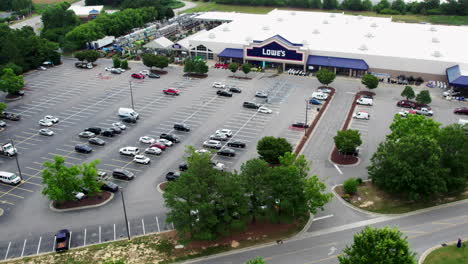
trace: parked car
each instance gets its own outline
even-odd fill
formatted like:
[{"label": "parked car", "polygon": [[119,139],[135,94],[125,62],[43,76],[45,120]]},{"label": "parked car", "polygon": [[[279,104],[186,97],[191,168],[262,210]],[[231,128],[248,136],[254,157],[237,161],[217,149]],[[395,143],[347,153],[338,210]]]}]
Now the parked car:
[{"label": "parked car", "polygon": [[48,120],[55,124],[59,122],[59,118],[55,117],[51,115],[47,115],[45,116],[44,116],[43,120]]},{"label": "parked car", "polygon": [[258,112],[267,114],[271,114],[272,112],[272,110],[266,107],[263,106],[259,108],[258,111]]},{"label": "parked car", "polygon": [[203,147],[211,148],[216,149],[221,149],[222,145],[220,141],[214,140],[208,140],[203,143]]},{"label": "parked car", "polygon": [[225,84],[224,84],[220,82],[214,82],[213,85],[214,88],[220,88],[224,89],[225,88]]},{"label": "parked car", "polygon": [[160,78],[160,75],[152,73],[149,73],[147,76],[150,78]]},{"label": "parked car", "polygon": [[126,146],[128,147],[121,148],[119,151],[119,152],[121,155],[134,156],[138,154],[139,154],[139,149],[136,147]]},{"label": "parked car", "polygon": [[134,174],[133,173],[129,171],[124,169],[117,168],[113,170],[112,175],[114,178],[126,180],[131,180],[135,178]]},{"label": "parked car", "polygon": [[113,126],[106,129],[113,132],[113,134],[121,134],[122,132],[122,130],[119,128]]},{"label": "parked car", "polygon": [[162,152],[163,151],[159,148],[155,147],[148,147],[150,148],[146,148],[144,152],[146,154],[156,155],[160,155]]},{"label": "parked car", "polygon": [[214,133],[219,134],[224,134],[228,137],[232,137],[233,134],[231,130],[229,129],[222,129],[218,130]]},{"label": "parked car", "polygon": [[83,131],[88,131],[93,133],[97,135],[99,135],[101,133],[102,129],[97,127],[91,127],[86,129]]},{"label": "parked car", "polygon": [[225,134],[220,133],[216,133],[210,136],[211,141],[212,140],[221,141],[226,141],[228,140],[228,136]]},{"label": "parked car", "polygon": [[114,135],[114,131],[109,129],[106,129],[102,131],[101,134],[102,136],[109,137],[113,137]]},{"label": "parked car", "polygon": [[199,149],[194,151],[196,152],[194,153],[203,154],[205,153],[209,155],[212,153],[208,150],[206,149]]},{"label": "parked car", "polygon": [[96,136],[96,134],[92,132],[88,131],[86,131],[79,133],[79,135],[78,136],[82,138],[91,138]]},{"label": "parked car", "polygon": [[16,91],[10,94],[12,94],[18,96],[24,96],[25,94],[26,93],[22,90],[17,90],[19,91]]},{"label": "parked car", "polygon": [[308,128],[309,126],[310,125],[303,123],[305,122],[296,122],[292,124],[292,127],[299,128]]},{"label": "parked car", "polygon": [[114,122],[116,123],[112,123],[113,128],[114,127],[117,127],[122,130],[125,130],[126,129],[126,125],[125,125],[120,122]]},{"label": "parked car", "polygon": [[167,146],[163,144],[158,142],[156,142],[152,144],[148,147],[152,148],[154,147],[158,148],[163,151],[166,150],[167,147],[165,147]]},{"label": "parked car", "polygon": [[423,104],[419,104],[419,103],[408,100],[401,100],[397,102],[397,106],[407,108],[418,109],[422,108],[426,108],[430,110],[432,109],[427,105]]},{"label": "parked car", "polygon": [[312,99],[323,100],[327,100],[328,96],[328,94],[326,93],[319,92],[316,92],[312,93],[311,97]]},{"label": "parked car", "polygon": [[415,110],[416,114],[428,116],[433,116],[433,111],[426,108],[419,108],[421,109],[417,109]]},{"label": "parked car", "polygon": [[53,123],[51,121],[43,119],[40,119],[42,120],[38,120],[40,121],[38,122],[40,126],[44,126],[49,127],[53,125]]},{"label": "parked car", "polygon": [[173,130],[182,131],[188,132],[190,131],[190,127],[188,125],[181,123],[177,123],[175,124],[174,124],[173,128],[175,129]]},{"label": "parked car", "polygon": [[93,137],[94,138],[90,138],[89,137],[88,142],[91,144],[95,145],[104,146],[106,142],[102,139],[101,138]]},{"label": "parked car", "polygon": [[75,146],[75,150],[76,152],[88,154],[92,152],[93,149],[90,146],[82,144],[78,144],[76,145]]},{"label": "parked car", "polygon": [[416,114],[416,111],[414,110],[404,110],[397,113],[402,117],[406,117],[411,114]]},{"label": "parked car", "polygon": [[221,149],[216,153],[219,155],[233,157],[237,154],[236,153],[233,149],[226,147],[225,147]]},{"label": "parked car", "polygon": [[135,155],[133,161],[136,163],[140,164],[144,164],[146,165],[150,163],[151,162],[150,158],[143,155]]},{"label": "parked car", "polygon": [[165,177],[167,180],[168,181],[172,181],[176,180],[180,177],[180,173],[171,171],[167,173]]},{"label": "parked car", "polygon": [[[220,161],[211,161],[211,165],[212,165],[214,169],[221,170],[221,171],[225,169],[225,165],[224,164],[219,162]],[[186,162],[182,162],[184,163],[179,164],[179,170],[182,171],[186,171],[188,168],[188,164]]]},{"label": "parked car", "polygon": [[145,75],[149,75],[151,72],[148,70],[143,70],[139,72],[140,74]]},{"label": "parked car", "polygon": [[227,146],[231,147],[240,148],[244,148],[246,147],[246,143],[245,143],[241,141],[235,140],[233,141],[229,141],[227,144]]},{"label": "parked car", "polygon": [[244,109],[245,108],[257,109],[261,107],[261,106],[253,102],[244,102],[243,105]]},{"label": "parked car", "polygon": [[468,115],[468,107],[462,107],[454,109],[453,113],[457,114]]},{"label": "parked car", "polygon": [[372,106],[373,104],[373,99],[361,97],[362,98],[357,99],[356,103],[360,105],[365,105]]},{"label": "parked car", "polygon": [[353,118],[358,119],[362,119],[369,120],[370,116],[371,115],[367,112],[361,111],[359,111],[353,114]]},{"label": "parked car", "polygon": [[109,71],[113,74],[120,74],[123,72],[121,70],[116,68],[113,68]]},{"label": "parked car", "polygon": [[0,120],[0,127],[6,127],[6,122],[2,120]]},{"label": "parked car", "polygon": [[137,79],[144,79],[145,77],[143,74],[139,73],[135,73],[131,74],[131,77]]},{"label": "parked car", "polygon": [[229,88],[229,90],[230,92],[235,93],[240,93],[242,92],[241,88],[236,87],[232,86]]},{"label": "parked car", "polygon": [[176,143],[180,142],[179,138],[175,135],[166,133],[162,133],[160,136],[161,139],[166,139],[175,143]]},{"label": "parked car", "polygon": [[155,139],[149,136],[143,136],[139,138],[139,142],[146,144],[153,144],[155,141]]},{"label": "parked car", "polygon": [[136,123],[137,121],[138,120],[134,117],[125,117],[121,119],[123,121],[121,122],[130,123]]},{"label": "parked car", "polygon": [[217,95],[222,96],[228,97],[232,97],[233,94],[232,93],[225,90],[218,90],[216,93]]},{"label": "parked car", "polygon": [[321,101],[320,101],[316,99],[313,98],[309,100],[309,103],[315,105],[321,105],[322,104]]},{"label": "parked car", "polygon": [[327,94],[332,92],[333,91],[329,88],[321,87],[323,88],[318,88],[317,91],[323,93],[327,93]]},{"label": "parked car", "polygon": [[104,181],[101,186],[100,188],[101,190],[115,193],[116,192],[119,190],[119,186],[116,184],[110,181]]},{"label": "parked car", "polygon": [[179,90],[173,89],[174,88],[170,88],[163,90],[163,93],[167,95],[173,95],[178,96],[179,94]]},{"label": "parked car", "polygon": [[13,121],[18,121],[22,118],[21,117],[20,115],[8,112],[6,112],[4,111],[0,116],[1,118]]},{"label": "parked car", "polygon": [[262,91],[258,91],[255,93],[255,97],[264,98],[268,98],[268,94],[266,92]]},{"label": "parked car", "polygon": [[54,238],[55,243],[55,247],[54,247],[56,252],[60,252],[68,250],[70,246],[70,231],[66,229],[62,229],[64,230],[59,230],[55,235],[55,240]]},{"label": "parked car", "polygon": [[39,132],[40,135],[49,136],[53,136],[54,134],[55,133],[51,130],[47,128],[42,128],[44,129],[40,129]]},{"label": "parked car", "polygon": [[163,138],[164,139],[159,138],[161,139],[157,139],[156,142],[159,143],[163,144],[168,147],[174,146],[172,145],[175,144],[171,141]]}]

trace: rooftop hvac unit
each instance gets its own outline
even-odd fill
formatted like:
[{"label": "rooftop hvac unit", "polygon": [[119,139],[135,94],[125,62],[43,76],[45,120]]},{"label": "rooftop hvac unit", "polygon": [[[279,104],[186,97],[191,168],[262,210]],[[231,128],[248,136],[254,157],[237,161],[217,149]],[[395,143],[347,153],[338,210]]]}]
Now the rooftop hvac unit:
[{"label": "rooftop hvac unit", "polygon": [[374,22],[374,23],[371,24],[371,27],[375,28],[379,26]]},{"label": "rooftop hvac unit", "polygon": [[312,33],[315,34],[319,34],[320,33],[318,29],[314,29]]},{"label": "rooftop hvac unit", "polygon": [[296,14],[296,12],[292,11],[290,14],[293,16],[297,15]]},{"label": "rooftop hvac unit", "polygon": [[432,56],[437,57],[442,57],[442,53],[441,55],[440,51],[437,51],[437,50],[433,52],[432,55]]},{"label": "rooftop hvac unit", "polygon": [[283,20],[283,18],[279,17],[277,19],[278,22],[282,22]]},{"label": "rooftop hvac unit", "polygon": [[329,24],[328,20],[324,20],[323,23],[324,24]]},{"label": "rooftop hvac unit", "polygon": [[362,15],[358,15],[357,18],[359,20],[361,20],[363,18]]},{"label": "rooftop hvac unit", "polygon": [[429,30],[433,32],[436,32],[437,30],[437,28],[433,26],[431,26]]},{"label": "rooftop hvac unit", "polygon": [[268,31],[270,29],[269,26],[266,25],[262,27],[263,30]]},{"label": "rooftop hvac unit", "polygon": [[364,44],[360,46],[359,49],[359,50],[364,51],[368,50],[367,46]]},{"label": "rooftop hvac unit", "polygon": [[334,18],[336,16],[333,12],[331,15],[330,13],[330,17]]},{"label": "rooftop hvac unit", "polygon": [[226,25],[223,29],[224,32],[226,32],[230,31],[229,27],[227,26]]},{"label": "rooftop hvac unit", "polygon": [[433,44],[434,43],[439,43],[440,42],[438,38],[434,37],[432,39]]},{"label": "rooftop hvac unit", "polygon": [[211,39],[215,39],[216,37],[214,33],[211,33],[207,36]]}]

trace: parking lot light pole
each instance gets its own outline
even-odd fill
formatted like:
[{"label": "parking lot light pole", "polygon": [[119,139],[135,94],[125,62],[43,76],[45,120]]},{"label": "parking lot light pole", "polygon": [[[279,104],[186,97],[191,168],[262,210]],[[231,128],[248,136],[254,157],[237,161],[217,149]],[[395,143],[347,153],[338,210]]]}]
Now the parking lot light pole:
[{"label": "parking lot light pole", "polygon": [[309,107],[308,103],[309,103],[307,99],[305,101],[306,105],[305,110],[305,122],[304,135],[306,135],[307,130],[308,114],[308,107]]},{"label": "parking lot light pole", "polygon": [[132,109],[135,110],[134,107],[134,103],[132,89],[132,81],[129,81],[129,85],[131,98]]},{"label": "parking lot light pole", "polygon": [[[18,153],[15,154],[15,158],[17,166],[17,167],[19,174],[20,180],[23,181],[23,179],[19,163],[18,158]],[[13,149],[15,149],[14,142],[12,138],[10,138],[10,139]]]},{"label": "parking lot light pole", "polygon": [[129,240],[131,239],[129,231],[129,226],[127,225],[129,225],[127,217],[126,208],[124,199],[123,188],[120,188],[120,191],[122,200],[123,208],[125,223],[128,239]]}]

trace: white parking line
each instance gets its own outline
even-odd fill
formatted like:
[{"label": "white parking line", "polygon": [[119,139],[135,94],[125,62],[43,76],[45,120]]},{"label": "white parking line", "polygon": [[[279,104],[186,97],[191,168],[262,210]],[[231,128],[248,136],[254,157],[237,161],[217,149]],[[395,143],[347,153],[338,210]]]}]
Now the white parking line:
[{"label": "white parking line", "polygon": [[129,236],[131,233],[130,222],[128,221],[127,223],[128,229]]},{"label": "white parking line", "polygon": [[9,251],[11,244],[11,240],[8,245],[7,250],[5,256],[4,260],[5,259],[6,260],[8,256]]},{"label": "white parking line", "polygon": [[158,217],[156,215],[156,224],[157,222],[158,233],[160,233],[160,229]]},{"label": "white parking line", "polygon": [[40,250],[41,240],[42,242],[42,236],[40,236],[39,240],[36,254],[39,254]]},{"label": "white parking line", "polygon": [[336,164],[333,164],[337,171],[342,175],[343,173],[342,172]]},{"label": "white parking line", "polygon": [[85,227],[84,232],[84,246],[86,246],[86,237],[87,231]]},{"label": "white parking line", "polygon": [[142,226],[143,234],[145,235],[146,234],[145,229],[144,220],[142,217]]},{"label": "white parking line", "polygon": [[99,243],[101,243],[101,226],[99,226]]},{"label": "white parking line", "polygon": [[320,217],[315,218],[311,221],[316,221],[332,217],[335,215],[332,214],[330,215],[328,215]]},{"label": "white parking line", "polygon": [[56,240],[56,236],[54,236],[54,239],[52,251],[55,251]]},{"label": "white parking line", "polygon": [[23,248],[21,253],[21,257],[23,257],[25,248],[27,241],[27,239],[24,240]]},{"label": "white parking line", "polygon": [[114,242],[116,239],[116,226],[114,223],[113,227],[114,233]]},{"label": "white parking line", "polygon": [[71,248],[72,232],[71,230],[70,233],[70,237],[69,244],[69,248]]}]

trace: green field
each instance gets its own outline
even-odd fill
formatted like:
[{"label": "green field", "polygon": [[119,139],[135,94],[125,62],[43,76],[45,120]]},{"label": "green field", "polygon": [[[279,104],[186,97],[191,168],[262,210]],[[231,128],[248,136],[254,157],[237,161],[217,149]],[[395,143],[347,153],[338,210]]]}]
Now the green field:
[{"label": "green field", "polygon": [[[393,21],[398,21],[410,23],[417,23],[426,22],[436,24],[459,25],[468,25],[468,16],[455,16],[433,15],[429,16],[415,15],[386,15],[378,14],[375,12],[358,12],[344,11],[345,14],[354,15],[358,15],[380,17],[393,17]],[[201,2],[197,2],[198,6],[184,11],[185,13],[213,11],[249,13],[258,14],[266,14],[276,7],[253,6],[231,5],[224,5],[211,2],[205,3]],[[320,12],[343,12],[340,10],[334,10],[309,9],[287,8],[279,8],[286,10],[296,10]]]},{"label": "green field", "polygon": [[428,255],[425,260],[423,264],[457,264],[468,263],[468,242],[465,242],[462,248],[456,248],[456,244],[440,248],[435,250]]}]

